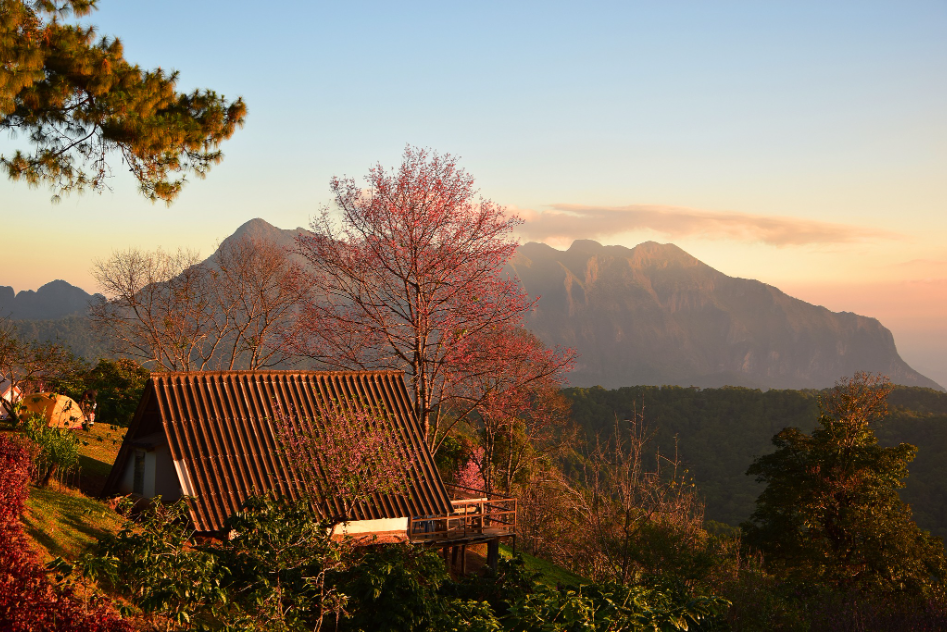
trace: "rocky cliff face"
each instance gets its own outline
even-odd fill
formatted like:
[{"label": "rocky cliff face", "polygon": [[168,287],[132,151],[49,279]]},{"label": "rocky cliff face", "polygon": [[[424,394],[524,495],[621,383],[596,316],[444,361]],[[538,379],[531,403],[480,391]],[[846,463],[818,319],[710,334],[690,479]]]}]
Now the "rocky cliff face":
[{"label": "rocky cliff face", "polygon": [[57,280],[45,284],[36,291],[28,290],[15,293],[12,287],[0,285],[0,317],[16,320],[52,320],[75,314],[86,314],[93,296],[85,291],[62,280]]},{"label": "rocky cliff face", "polygon": [[509,266],[532,297],[542,297],[528,324],[546,343],[573,346],[581,355],[569,382],[577,386],[601,385],[610,388],[640,384],[715,387],[725,385],[771,388],[822,388],[858,370],[886,373],[895,383],[939,388],[937,384],[913,370],[898,355],[891,333],[875,319],[848,313],[837,313],[803,302],[759,281],[727,277],[673,245],[648,242],[631,249],[618,246],[604,246],[592,241],[576,241],[568,251],[561,252],[543,244],[530,243],[521,247]]}]

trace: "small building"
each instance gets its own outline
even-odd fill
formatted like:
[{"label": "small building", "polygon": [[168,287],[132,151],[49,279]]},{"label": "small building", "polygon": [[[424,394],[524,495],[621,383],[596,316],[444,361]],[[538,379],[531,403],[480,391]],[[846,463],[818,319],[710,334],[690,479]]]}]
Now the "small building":
[{"label": "small building", "polygon": [[[192,496],[191,517],[197,532],[222,534],[226,521],[252,494],[270,494],[297,499],[309,496],[301,477],[286,475],[299,465],[287,462],[286,452],[280,449],[275,421],[286,410],[312,424],[322,423],[320,411],[326,402],[341,402],[351,407],[368,406],[383,412],[384,420],[412,463],[405,494],[378,495],[354,508],[352,519],[339,532],[385,541],[414,541],[449,546],[463,546],[471,542],[493,542],[492,554],[500,537],[515,536],[515,498],[511,520],[507,505],[502,515],[491,516],[491,503],[484,495],[465,491],[451,494],[440,478],[416,418],[401,372],[387,371],[338,372],[277,371],[224,371],[220,372],[152,373],[105,487],[105,495],[131,494],[173,502],[183,495]],[[510,524],[497,532],[498,519]],[[341,509],[340,499],[325,499]]]}]

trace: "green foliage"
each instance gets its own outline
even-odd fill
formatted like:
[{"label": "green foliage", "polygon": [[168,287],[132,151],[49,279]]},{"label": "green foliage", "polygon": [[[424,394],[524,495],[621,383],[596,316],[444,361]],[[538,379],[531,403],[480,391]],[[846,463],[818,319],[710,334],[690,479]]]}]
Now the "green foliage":
[{"label": "green foliage", "polygon": [[744,475],[747,466],[758,455],[769,451],[770,438],[782,428],[794,425],[806,430],[811,429],[817,408],[816,392],[771,390],[765,391],[733,387],[713,389],[638,386],[612,390],[598,388],[565,390],[572,403],[573,419],[583,428],[588,439],[609,432],[616,419],[631,419],[643,409],[646,423],[655,432],[651,444],[665,454],[671,453],[676,443],[681,464],[688,469],[706,502],[705,518],[733,525],[738,524],[749,516],[760,490],[759,485]]},{"label": "green foliage", "polygon": [[101,359],[95,367],[88,372],[85,382],[85,389],[95,389],[97,405],[96,418],[99,423],[106,423],[126,427],[130,424],[142,395],[146,383],[150,375],[149,371],[131,359],[121,359],[115,360]]},{"label": "green foliage", "polygon": [[292,630],[312,630],[326,617],[338,618],[344,611],[349,597],[334,585],[334,576],[351,565],[351,549],[342,543],[331,540],[329,524],[314,519],[307,503],[277,502],[268,497],[252,497],[246,501],[241,511],[227,521],[232,538],[214,551],[229,577],[226,585],[232,610],[228,620],[239,629]]},{"label": "green foliage", "polygon": [[193,530],[189,527],[187,503],[163,504],[159,498],[140,513],[137,522],[129,520],[117,535],[103,539],[97,554],[84,557],[78,565],[86,576],[95,581],[106,583],[125,595],[146,615],[163,617],[180,628],[199,629],[210,627],[217,619],[227,601],[227,596],[222,584],[228,576],[227,568],[221,566],[211,550],[190,546]]},{"label": "green foliage", "polygon": [[[350,599],[348,628],[367,632],[406,632],[425,629],[432,620],[436,618],[442,605],[436,591],[448,578],[444,561],[434,551],[403,545],[390,545],[368,549],[355,565],[340,577],[339,587]],[[456,607],[462,610],[471,609],[469,605]]]},{"label": "green foliage", "polygon": [[729,602],[721,597],[695,595],[682,584],[620,586],[616,584],[595,584],[575,589],[553,590],[542,588],[533,592],[511,606],[509,616],[505,623],[510,630],[529,632],[560,632],[636,630],[696,630],[706,625],[708,629],[721,621]]},{"label": "green foliage", "polygon": [[341,616],[347,598],[326,579],[349,564],[348,548],[332,540],[326,524],[314,520],[306,503],[283,503],[263,497],[251,497],[237,514],[228,520],[231,535],[226,541],[198,543],[190,526],[187,501],[162,505],[160,498],[127,523],[117,535],[103,540],[96,554],[84,557],[77,566],[92,580],[107,582],[149,617],[169,622],[178,629],[283,630],[312,630],[325,616]]},{"label": "green foliage", "polygon": [[483,601],[454,599],[448,599],[441,610],[436,615],[430,626],[431,632],[500,632],[504,629],[489,604]]},{"label": "green foliage", "polygon": [[[432,549],[402,545],[379,545],[355,548],[331,538],[327,523],[315,521],[307,503],[282,502],[254,496],[228,522],[229,538],[222,541],[196,541],[188,522],[186,501],[167,506],[157,501],[141,511],[135,520],[129,520],[118,534],[103,539],[95,555],[87,555],[75,565],[84,575],[120,592],[156,626],[185,630],[249,630],[288,631],[322,629],[333,624],[342,631],[519,632],[527,630],[695,630],[718,619],[727,602],[720,597],[700,595],[680,582],[642,586],[585,585],[581,588],[554,589],[539,583],[520,557],[500,560],[498,572],[468,576],[457,582],[449,580],[443,559]],[[55,570],[68,571],[68,566],[60,561]]]},{"label": "green foliage", "polygon": [[23,423],[24,434],[38,447],[38,453],[34,461],[35,479],[45,486],[56,472],[63,474],[72,470],[79,462],[79,442],[76,436],[72,431],[61,428],[48,427],[45,418],[31,413]]},{"label": "green foliage", "polygon": [[115,360],[102,358],[93,366],[76,359],[72,369],[52,379],[47,381],[47,387],[56,392],[65,394],[80,403],[86,391],[94,391],[96,422],[126,427],[130,424],[138,405],[150,372],[133,360],[125,358]]},{"label": "green foliage", "polygon": [[31,153],[18,150],[10,157],[0,157],[0,163],[11,178],[51,186],[56,194],[104,188],[110,170],[106,157],[117,152],[138,181],[141,193],[152,200],[172,201],[181,190],[187,173],[203,178],[212,165],[222,160],[218,145],[242,125],[247,111],[241,98],[229,103],[212,91],[195,91],[189,94],[176,92],[177,72],[167,73],[160,69],[145,72],[125,59],[118,39],[99,38],[94,27],[62,21],[71,16],[82,19],[96,9],[97,0],[0,0],[0,129],[22,133],[34,145]]},{"label": "green foliage", "polygon": [[842,382],[823,404],[818,427],[810,436],[795,428],[787,428],[774,436],[775,453],[758,458],[746,472],[766,484],[749,523],[744,524],[745,543],[762,551],[768,570],[792,579],[830,585],[847,590],[876,590],[886,593],[940,593],[947,578],[947,565],[942,542],[917,528],[910,511],[897,494],[917,449],[907,444],[886,448],[879,446],[872,427],[886,415],[887,382],[858,373],[853,380]]},{"label": "green foliage", "polygon": [[[646,422],[655,432],[654,443],[666,454],[677,443],[681,462],[691,473],[706,504],[706,519],[736,526],[749,518],[763,486],[744,473],[754,459],[773,450],[772,437],[783,428],[796,427],[807,433],[813,431],[818,418],[818,391],[760,390],[732,387],[713,389],[638,386],[612,390],[598,388],[565,390],[571,401],[574,420],[591,436],[609,431],[616,417],[627,420],[644,406]],[[911,475],[901,493],[902,500],[911,505],[918,524],[947,539],[947,393],[924,388],[896,386],[891,393],[889,413],[875,430],[881,446],[894,446],[904,442],[922,447],[910,466]]]}]

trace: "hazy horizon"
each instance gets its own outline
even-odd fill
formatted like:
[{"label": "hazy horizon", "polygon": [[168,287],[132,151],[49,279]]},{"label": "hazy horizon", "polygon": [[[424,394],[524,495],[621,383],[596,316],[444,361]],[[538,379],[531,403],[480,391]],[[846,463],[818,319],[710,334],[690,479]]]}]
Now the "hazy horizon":
[{"label": "hazy horizon", "polygon": [[[902,358],[943,385],[947,380],[947,81],[947,4],[940,2],[851,1],[748,4],[738,1],[661,3],[483,3],[467,6],[428,2],[394,5],[378,2],[291,5],[269,13],[248,2],[196,4],[173,0],[157,5],[101,0],[87,22],[97,25],[99,35],[120,36],[130,62],[180,71],[179,89],[210,88],[231,98],[243,96],[249,108],[246,126],[222,146],[226,159],[203,180],[190,181],[171,208],[146,202],[117,156],[112,156],[112,190],[49,202],[53,192],[0,178],[0,204],[7,240],[0,252],[1,281],[20,291],[59,278],[92,292],[91,262],[122,248],[188,247],[209,255],[216,242],[257,215],[278,226],[303,226],[329,199],[328,181],[333,175],[361,178],[373,164],[396,165],[407,143],[458,156],[485,196],[523,216],[520,238],[560,246],[580,237],[628,247],[647,240],[671,242],[727,275],[761,280],[805,301],[877,318],[893,331]],[[0,134],[0,153],[8,154],[26,140]]]}]

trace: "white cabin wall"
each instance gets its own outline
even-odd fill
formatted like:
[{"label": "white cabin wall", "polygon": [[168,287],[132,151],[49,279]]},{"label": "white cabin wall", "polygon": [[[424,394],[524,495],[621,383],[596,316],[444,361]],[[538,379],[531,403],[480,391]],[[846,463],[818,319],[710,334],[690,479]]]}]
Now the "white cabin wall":
[{"label": "white cabin wall", "polygon": [[143,488],[143,496],[147,498],[152,498],[156,495],[155,490],[155,480],[156,458],[155,451],[145,451],[144,483]]},{"label": "white cabin wall", "polygon": [[160,446],[154,450],[155,460],[155,467],[154,476],[155,480],[154,489],[155,495],[160,495],[164,501],[171,502],[178,500],[181,495],[181,488],[168,446]]},{"label": "white cabin wall", "polygon": [[352,535],[361,534],[380,533],[407,532],[408,524],[408,517],[401,517],[399,518],[353,521],[347,523],[336,525],[333,530],[333,535]]}]

